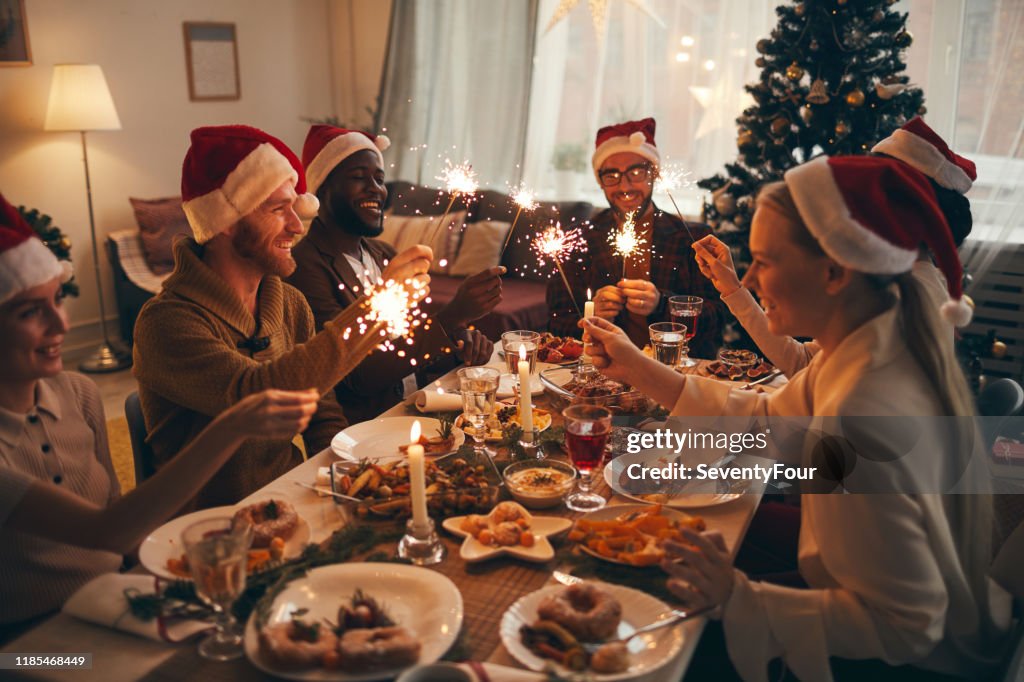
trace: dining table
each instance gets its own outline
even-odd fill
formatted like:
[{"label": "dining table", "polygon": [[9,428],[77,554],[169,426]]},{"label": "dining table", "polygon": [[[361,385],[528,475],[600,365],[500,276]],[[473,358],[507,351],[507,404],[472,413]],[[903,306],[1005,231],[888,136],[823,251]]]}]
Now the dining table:
[{"label": "dining table", "polygon": [[[175,644],[153,641],[83,621],[60,612],[1,648],[3,654],[92,654],[92,669],[69,670],[4,670],[4,679],[99,681],[138,680],[153,682],[188,680],[236,681],[274,679],[243,658],[227,662],[212,662],[199,657],[194,640]],[[555,583],[555,571],[561,568],[558,557],[543,565],[504,557],[481,563],[468,564],[458,556],[461,539],[439,531],[448,550],[446,560],[427,568],[447,576],[462,594],[464,615],[463,636],[469,648],[469,659],[523,668],[502,645],[498,628],[504,612],[521,596]],[[328,447],[238,503],[245,504],[270,497],[289,501],[311,528],[310,542],[320,542],[346,524],[361,522],[349,508],[306,487],[316,481],[318,472],[338,458]],[[764,482],[752,481],[746,492],[728,503],[686,511],[703,516],[708,528],[719,531],[734,556],[762,499]],[[707,621],[703,616],[673,626],[682,630],[683,646],[665,666],[634,678],[639,682],[682,680]],[[594,473],[594,489],[608,499],[609,506],[636,503],[610,489],[598,470]],[[409,400],[383,413],[379,418],[406,417],[420,414]],[[440,378],[433,387],[455,392],[458,383],[454,370]],[[561,507],[539,513],[575,518],[581,515]],[[551,406],[548,395],[537,395],[534,401],[538,407]],[[505,371],[505,363],[496,353],[488,364]],[[751,464],[770,465],[770,460],[745,455]],[[665,580],[659,568],[651,568],[652,580]]]}]

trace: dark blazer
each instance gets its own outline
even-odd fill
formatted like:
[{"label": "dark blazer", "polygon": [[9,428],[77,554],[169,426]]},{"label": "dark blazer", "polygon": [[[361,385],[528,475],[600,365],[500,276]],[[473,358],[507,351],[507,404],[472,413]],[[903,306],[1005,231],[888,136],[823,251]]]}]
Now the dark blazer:
[{"label": "dark blazer", "polygon": [[[410,346],[402,346],[406,353],[404,359],[393,352],[374,351],[335,387],[335,394],[349,421],[353,423],[375,418],[402,400],[402,379],[416,370],[441,369],[434,365],[441,363],[454,366],[454,355],[451,341],[438,324],[432,324],[428,330],[418,329]],[[348,261],[342,253],[336,230],[315,218],[306,237],[293,248],[292,254],[297,264],[296,270],[286,281],[303,293],[313,312],[317,331],[354,302],[363,292],[359,280]],[[363,239],[363,246],[382,270],[395,253],[394,247],[375,239]],[[415,367],[409,362],[413,357],[418,361]]]}]

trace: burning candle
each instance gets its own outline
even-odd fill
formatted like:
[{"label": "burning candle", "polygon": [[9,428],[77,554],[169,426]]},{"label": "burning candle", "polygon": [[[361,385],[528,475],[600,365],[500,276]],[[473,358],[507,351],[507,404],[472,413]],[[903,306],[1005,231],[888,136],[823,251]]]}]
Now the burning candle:
[{"label": "burning candle", "polygon": [[410,480],[410,490],[412,505],[412,515],[413,525],[417,528],[425,528],[428,524],[426,497],[424,450],[423,446],[418,443],[421,432],[420,421],[415,420],[411,429],[410,436],[411,445],[408,449],[408,460]]},{"label": "burning candle", "polygon": [[[592,294],[591,289],[587,288],[587,299],[584,306],[584,319],[592,317],[595,315],[595,304],[592,298]],[[590,364],[589,354],[586,353],[586,347],[589,343],[590,339],[588,332],[584,331],[583,335],[584,347],[584,353],[580,360],[581,364]]]},{"label": "burning candle", "polygon": [[519,347],[519,356],[518,371],[520,387],[520,420],[523,432],[523,441],[532,442],[533,422],[530,365],[526,353],[525,344]]}]

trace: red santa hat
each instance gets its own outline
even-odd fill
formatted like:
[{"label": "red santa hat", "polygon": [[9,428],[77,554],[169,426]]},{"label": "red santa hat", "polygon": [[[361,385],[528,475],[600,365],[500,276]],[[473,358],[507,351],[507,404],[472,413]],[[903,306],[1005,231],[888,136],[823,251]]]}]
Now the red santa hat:
[{"label": "red santa hat", "polygon": [[181,188],[184,210],[198,243],[203,243],[229,228],[258,207],[285,181],[293,182],[299,197],[294,206],[296,213],[303,219],[315,217],[320,204],[315,196],[306,192],[306,183],[302,165],[294,153],[280,140],[258,129],[240,125],[195,128],[191,134],[191,144],[183,163]]},{"label": "red santa hat", "polygon": [[609,156],[623,152],[629,152],[637,154],[649,160],[657,167],[660,163],[660,155],[655,144],[655,132],[656,122],[652,117],[636,121],[630,121],[601,128],[597,133],[595,141],[595,149],[592,159],[592,166],[596,176],[602,164]]},{"label": "red santa hat", "polygon": [[344,129],[327,125],[313,125],[308,133],[303,147],[302,160],[305,167],[309,191],[315,194],[334,168],[351,155],[362,150],[374,150],[383,166],[382,152],[390,147],[390,139],[384,135],[374,135],[361,131]]},{"label": "red santa hat", "polygon": [[827,254],[841,265],[863,273],[893,275],[910,271],[918,255],[920,244],[926,244],[945,278],[951,299],[942,305],[941,313],[946,320],[959,327],[969,324],[972,309],[962,300],[962,267],[950,231],[937,201],[934,189],[924,175],[897,160],[880,157],[854,156],[829,157],[821,156],[785,172],[785,181],[805,224]]},{"label": "red santa hat", "polygon": [[0,303],[4,303],[23,291],[45,283],[59,276],[62,282],[71,278],[71,264],[66,261],[59,261],[23,218],[17,209],[13,206],[0,193]]},{"label": "red santa hat", "polygon": [[970,160],[958,155],[951,150],[943,139],[926,124],[921,117],[916,116],[888,137],[880,141],[872,148],[872,152],[884,154],[901,160],[932,179],[941,186],[964,194],[971,189],[973,182],[977,177],[975,164]]}]

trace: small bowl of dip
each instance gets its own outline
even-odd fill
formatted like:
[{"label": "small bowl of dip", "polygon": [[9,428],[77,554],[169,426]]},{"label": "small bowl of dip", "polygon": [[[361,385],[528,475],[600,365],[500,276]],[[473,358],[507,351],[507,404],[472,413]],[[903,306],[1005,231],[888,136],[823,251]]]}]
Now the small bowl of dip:
[{"label": "small bowl of dip", "polygon": [[530,509],[542,509],[557,506],[570,491],[574,488],[577,474],[575,468],[568,463],[556,460],[543,459],[539,460],[525,460],[511,464],[504,469],[503,478],[508,491],[517,502]]}]

